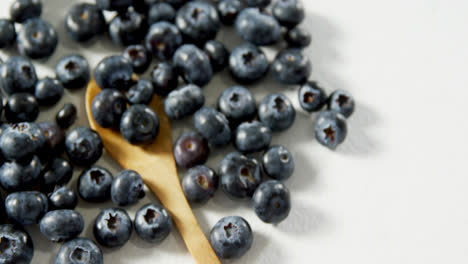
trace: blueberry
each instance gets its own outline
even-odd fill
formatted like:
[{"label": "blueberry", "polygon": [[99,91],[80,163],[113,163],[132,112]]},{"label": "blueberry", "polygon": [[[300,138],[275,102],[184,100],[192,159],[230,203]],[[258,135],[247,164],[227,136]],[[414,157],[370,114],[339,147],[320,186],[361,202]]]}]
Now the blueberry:
[{"label": "blueberry", "polygon": [[2,151],[3,157],[9,160],[17,160],[24,159],[31,156],[35,153],[41,148],[42,148],[46,141],[46,137],[41,129],[37,124],[31,123],[17,123],[19,124],[14,124],[6,128],[3,132],[0,138],[0,147]]},{"label": "blueberry", "polygon": [[193,1],[188,3],[179,9],[176,16],[176,24],[184,36],[184,41],[192,43],[202,44],[207,41],[215,38],[221,26],[217,12],[213,5],[207,2],[197,1]]},{"label": "blueberry", "polygon": [[228,119],[231,124],[236,125],[244,121],[250,120],[255,116],[256,112],[256,104],[255,99],[249,90],[244,87],[240,86],[233,86],[225,90],[224,90],[218,100],[217,104],[219,109]]},{"label": "blueberry", "polygon": [[57,79],[62,83],[65,88],[70,89],[76,89],[84,87],[87,85],[90,79],[90,72],[89,65],[87,61],[83,56],[74,54],[62,57],[56,65],[55,68]]},{"label": "blueberry", "polygon": [[205,163],[208,158],[210,150],[209,149],[208,142],[199,134],[195,132],[191,131],[192,132],[186,132],[179,136],[174,145],[174,157],[177,165],[183,168],[190,168],[195,166],[201,164]]},{"label": "blueberry", "polygon": [[261,170],[259,164],[255,159],[251,159],[237,152],[234,152],[227,155],[221,162],[218,169],[218,174],[221,179],[221,186],[224,192],[231,198],[242,198],[251,197],[255,190],[262,180]]},{"label": "blueberry", "polygon": [[124,113],[120,122],[120,131],[122,135],[129,143],[134,144],[147,144],[152,142],[156,138],[159,133],[159,126],[160,122],[158,117],[154,110],[147,106],[139,104],[140,105],[133,105]]},{"label": "blueberry", "polygon": [[203,107],[195,113],[194,118],[194,125],[197,130],[203,137],[207,139],[212,146],[219,147],[226,145],[230,142],[231,136],[231,130],[229,126],[229,122],[224,115],[213,108],[209,107]]},{"label": "blueberry", "polygon": [[285,40],[290,47],[301,48],[303,48],[309,46],[312,40],[312,38],[309,32],[305,30],[300,27],[294,27],[287,32],[285,36]]},{"label": "blueberry", "polygon": [[94,131],[86,127],[77,127],[70,132],[66,137],[65,142],[65,146],[67,154],[71,162],[77,165],[84,166],[90,165],[94,163],[101,157],[103,150],[103,146],[102,141],[99,135]]},{"label": "blueberry", "polygon": [[135,225],[135,229],[139,237],[148,242],[157,244],[163,241],[170,233],[172,229],[173,225],[172,219],[168,211],[163,207],[159,205],[155,204],[147,204],[142,207],[136,212],[134,221]]},{"label": "blueberry", "polygon": [[33,243],[32,239],[27,232],[16,228],[12,225],[0,225],[0,262],[7,264],[26,264],[31,263],[33,256],[34,252]]},{"label": "blueberry", "polygon": [[37,156],[33,156],[31,159],[19,161],[5,162],[0,168],[0,184],[3,188],[5,190],[9,192],[16,191],[21,191],[30,189],[35,186],[38,181],[40,177],[41,167],[41,162]]},{"label": "blueberry", "polygon": [[143,15],[136,12],[132,9],[129,9],[127,12],[120,14],[113,19],[110,23],[109,28],[109,32],[111,40],[116,44],[121,46],[125,46],[137,44],[141,43],[147,31],[148,27],[146,20]]},{"label": "blueberry", "polygon": [[5,19],[0,19],[0,48],[4,48],[10,46],[15,42],[16,38],[16,31],[13,22],[9,20]]},{"label": "blueberry", "polygon": [[101,60],[94,70],[94,77],[97,83],[101,89],[105,89],[109,88],[111,89],[126,90],[130,87],[132,83],[133,67],[131,61],[122,56],[114,55],[112,56],[108,56]]},{"label": "blueberry", "polygon": [[162,96],[165,96],[178,87],[178,74],[174,66],[168,63],[162,62],[157,65],[152,72],[151,76],[154,90],[155,93]]},{"label": "blueberry", "polygon": [[76,238],[67,242],[62,245],[55,260],[55,264],[104,264],[103,254],[100,248],[91,240],[87,238]]},{"label": "blueberry", "polygon": [[51,207],[50,210],[69,209],[70,209],[74,210],[78,203],[78,198],[74,191],[69,188],[65,186],[61,186],[63,187],[57,187],[53,192],[49,194],[49,203]]},{"label": "blueberry", "polygon": [[108,170],[101,167],[95,165],[83,171],[79,177],[78,182],[78,192],[81,198],[86,201],[91,202],[101,202],[107,200],[110,196],[110,192],[111,186],[113,179],[112,174]]},{"label": "blueberry", "polygon": [[215,40],[211,40],[206,42],[203,49],[210,59],[213,71],[217,72],[222,70],[228,65],[229,57],[229,53],[224,44],[219,41]]},{"label": "blueberry", "polygon": [[322,111],[315,121],[314,126],[315,136],[318,142],[323,145],[333,150],[337,148],[340,144],[344,142],[347,134],[347,128],[346,119],[340,114],[334,111]]},{"label": "blueberry", "polygon": [[[127,10],[129,7],[133,5],[134,0],[96,0],[96,5],[101,9],[111,11],[119,11],[119,12]],[[139,0],[135,0],[135,2],[137,1]]]},{"label": "blueberry", "polygon": [[210,233],[210,243],[216,253],[220,258],[229,259],[239,258],[245,254],[251,247],[253,242],[253,234],[249,223],[243,218],[239,216],[228,216],[219,220],[212,229]]},{"label": "blueberry", "polygon": [[45,214],[48,210],[48,202],[47,197],[43,194],[39,192],[35,191],[29,191],[25,192],[20,192],[12,193],[7,196],[5,200],[5,207],[6,213],[9,219],[16,223],[22,225],[26,225],[37,224],[40,220]]},{"label": "blueberry", "polygon": [[233,139],[236,149],[241,152],[246,153],[251,153],[261,151],[266,149],[270,145],[272,138],[272,133],[269,127],[266,126],[260,122],[256,121],[248,121],[240,124],[237,128]]},{"label": "blueberry", "polygon": [[10,16],[12,20],[18,23],[22,23],[29,19],[34,18],[40,17],[42,12],[42,0],[16,0],[11,4],[10,9]]},{"label": "blueberry", "polygon": [[8,122],[12,123],[27,122],[31,122],[36,120],[39,114],[39,105],[35,97],[28,93],[18,93],[11,95],[8,99],[7,104],[5,108],[5,117]]},{"label": "blueberry", "polygon": [[254,210],[257,215],[263,222],[270,223],[278,223],[282,221],[287,218],[290,212],[291,206],[290,195],[289,191],[285,185],[279,181],[275,180],[270,180],[263,183],[258,187],[253,196],[252,200]]},{"label": "blueberry", "polygon": [[212,78],[213,74],[213,70],[211,66],[210,59],[207,54],[200,49],[195,46],[190,44],[187,44],[180,47],[175,53],[173,59],[173,63],[176,68],[179,72],[182,78],[188,83],[195,84],[199,86],[203,86],[210,82]]},{"label": "blueberry", "polygon": [[144,188],[144,184],[142,179],[140,175],[136,172],[132,170],[125,170],[118,173],[112,182],[111,189],[111,198],[113,203],[119,206],[124,206],[131,205],[136,203],[145,196]]},{"label": "blueberry", "polygon": [[41,188],[46,191],[53,190],[56,185],[62,185],[66,184],[71,180],[73,173],[73,168],[71,164],[67,161],[61,158],[55,158],[49,161],[49,162],[43,170],[41,174]]},{"label": "blueberry", "polygon": [[182,36],[178,28],[174,25],[165,21],[161,21],[156,23],[151,26],[146,36],[145,41],[146,48],[153,54],[153,56],[160,60],[167,60],[171,59],[174,53],[178,47],[182,45]]},{"label": "blueberry", "polygon": [[82,216],[79,212],[73,210],[65,209],[49,211],[40,221],[40,230],[43,235],[47,238],[53,242],[61,242],[68,241],[76,237],[83,231],[84,227],[84,220]]},{"label": "blueberry", "polygon": [[247,6],[252,7],[267,7],[271,2],[271,0],[243,0]]},{"label": "blueberry", "polygon": [[315,112],[321,110],[323,106],[327,103],[328,98],[324,90],[315,82],[308,82],[301,86],[298,92],[299,100],[301,107],[305,110],[309,112]]},{"label": "blueberry", "polygon": [[282,94],[270,94],[262,99],[259,105],[258,110],[258,114],[260,121],[269,127],[274,132],[284,131],[292,126],[295,120],[296,115],[295,110],[290,101],[287,97]]},{"label": "blueberry", "polygon": [[300,49],[288,49],[280,52],[277,56],[272,64],[272,74],[276,80],[283,84],[301,84],[306,82],[311,73],[312,67],[309,58],[305,55],[304,55]]},{"label": "blueberry", "polygon": [[18,50],[21,55],[26,56],[32,59],[38,59],[47,58],[51,56],[54,52],[57,46],[58,42],[58,37],[57,33],[50,23],[38,18],[34,18],[27,21],[22,27],[17,36],[17,42]]},{"label": "blueberry", "polygon": [[179,89],[173,91],[169,94],[164,102],[164,109],[169,118],[174,120],[178,120],[192,114],[202,107],[205,101],[202,89],[198,86],[190,84]]},{"label": "blueberry", "polygon": [[102,12],[96,5],[87,3],[78,3],[73,5],[68,11],[65,17],[65,29],[69,37],[74,40],[80,42],[85,42],[106,31],[107,29],[106,21]]},{"label": "blueberry", "polygon": [[151,6],[152,6],[158,3],[163,2],[169,4],[176,9],[178,8],[190,0],[163,0],[165,1],[157,0],[135,0],[133,4],[135,9],[139,12],[143,13],[148,12]]},{"label": "blueberry", "polygon": [[280,1],[275,1],[272,7],[272,12],[273,16],[277,19],[280,24],[286,27],[291,28],[297,25],[302,22],[305,16],[305,12],[304,7],[301,0],[282,0]]},{"label": "blueberry", "polygon": [[188,170],[184,177],[182,181],[182,186],[186,197],[188,201],[196,203],[204,203],[214,196],[219,184],[219,177],[212,169],[208,167],[203,165],[199,165],[192,168]]},{"label": "blueberry", "polygon": [[119,126],[120,120],[123,114],[126,110],[126,99],[122,93],[117,90],[113,89],[103,89],[94,97],[91,106],[91,112],[95,121],[102,127],[109,128],[118,128]]},{"label": "blueberry", "polygon": [[71,103],[67,103],[57,112],[56,117],[56,123],[62,128],[68,128],[72,125],[73,125],[77,118],[77,111],[76,107],[72,104]]},{"label": "blueberry", "polygon": [[242,11],[244,7],[242,2],[239,0],[222,0],[218,2],[217,8],[220,19],[223,23],[228,25],[232,25],[240,12]]},{"label": "blueberry", "polygon": [[257,47],[251,44],[245,43],[247,44],[242,44],[234,48],[231,52],[229,60],[229,68],[231,73],[235,79],[241,82],[246,83],[251,83],[264,77],[268,71],[269,65],[266,55]]},{"label": "blueberry", "polygon": [[3,91],[8,94],[11,94],[25,92],[33,92],[37,81],[37,77],[35,68],[31,61],[24,57],[17,56],[9,57],[7,61],[0,65],[0,79],[2,86]]},{"label": "blueberry", "polygon": [[49,160],[50,158],[63,152],[64,148],[65,134],[63,130],[56,124],[52,122],[42,122],[38,124],[43,133],[45,137],[45,143],[38,151],[39,158],[42,160]]},{"label": "blueberry", "polygon": [[340,90],[338,90],[333,92],[330,96],[328,104],[328,109],[334,111],[335,111],[341,114],[346,118],[350,117],[353,113],[355,108],[355,104],[354,99],[350,93],[346,91]]},{"label": "blueberry", "polygon": [[143,79],[139,79],[137,83],[134,85],[126,92],[126,96],[130,104],[143,104],[147,105],[151,102],[153,95],[154,91],[153,84],[149,81]]},{"label": "blueberry", "polygon": [[276,19],[270,15],[263,12],[256,8],[247,8],[242,11],[237,17],[235,22],[235,26],[236,30],[243,40],[247,41],[253,44],[262,46],[275,44],[281,40],[281,29],[280,25]]},{"label": "blueberry", "polygon": [[133,67],[133,71],[136,73],[141,74],[145,72],[148,68],[150,66],[152,59],[151,55],[152,56],[146,48],[142,45],[131,45],[124,50],[123,55],[123,56],[131,62]]},{"label": "blueberry", "polygon": [[282,146],[273,146],[266,151],[263,155],[262,160],[263,170],[265,174],[274,179],[279,180],[285,180],[289,178],[292,174],[294,170],[295,165],[293,157],[289,150]]},{"label": "blueberry", "polygon": [[148,15],[148,23],[151,25],[158,22],[162,21],[166,21],[170,22],[174,21],[176,15],[176,11],[175,10],[170,4],[163,2],[159,3],[157,3],[153,5],[149,8]]},{"label": "blueberry", "polygon": [[98,243],[108,248],[123,246],[129,239],[131,235],[133,226],[132,227],[132,222],[129,216],[125,210],[117,208],[109,208],[101,211],[95,220],[93,232],[96,239]]},{"label": "blueberry", "polygon": [[59,101],[62,97],[64,93],[64,88],[62,84],[58,80],[54,78],[47,77],[41,80],[36,84],[35,91],[34,95],[39,103],[39,104],[44,105],[53,105]]}]

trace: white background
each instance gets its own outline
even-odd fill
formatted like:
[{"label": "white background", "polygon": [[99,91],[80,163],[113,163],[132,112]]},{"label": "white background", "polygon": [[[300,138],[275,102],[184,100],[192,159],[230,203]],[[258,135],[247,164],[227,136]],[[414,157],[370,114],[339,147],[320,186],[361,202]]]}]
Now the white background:
[{"label": "white background", "polygon": [[[219,218],[228,215],[241,215],[249,221],[255,233],[254,244],[248,254],[239,260],[225,263],[390,263],[468,263],[468,180],[466,171],[468,124],[466,115],[468,73],[468,2],[464,0],[394,0],[390,1],[360,0],[349,1],[341,0],[303,1],[308,10],[304,25],[313,35],[313,44],[307,50],[314,67],[312,78],[319,81],[329,92],[335,89],[346,89],[353,93],[357,102],[356,112],[349,122],[349,135],[347,141],[335,153],[323,148],[314,140],[312,126],[314,117],[298,110],[295,126],[286,133],[275,135],[273,142],[286,145],[295,155],[297,169],[292,178],[285,183],[291,189],[293,206],[290,217],[277,226],[261,223],[249,207],[249,202],[235,202],[228,200],[221,191],[207,205],[193,209],[206,235]],[[192,263],[180,236],[175,231],[160,245],[155,246],[144,243],[133,234],[131,241],[122,248],[114,250],[104,249],[106,263]],[[93,66],[104,56],[121,52],[104,38],[93,44],[85,46],[73,43],[63,33],[63,16],[73,1],[55,0],[44,0],[45,10],[43,17],[52,22],[59,32],[61,40],[57,53],[48,61],[37,62],[40,77],[52,74],[53,66],[62,55],[77,52],[84,54]],[[52,263],[59,247],[42,238],[37,227],[29,227],[35,243],[35,255],[33,263]],[[78,105],[81,125],[87,124],[84,109],[84,90],[69,93],[54,109],[44,109],[41,120],[50,119],[63,103],[71,101]],[[252,89],[258,100],[270,92],[285,92],[297,107],[296,89],[281,87],[268,78],[265,82]],[[213,105],[220,92],[233,83],[228,74],[219,75],[205,88],[208,105]],[[86,218],[86,228],[82,235],[92,237],[92,221],[99,210],[112,204],[90,204],[80,201],[79,210]],[[219,38],[231,48],[240,41],[230,29],[220,33]],[[175,124],[174,137],[191,127],[190,119]],[[116,172],[120,168],[105,155],[98,163]],[[0,4],[0,17],[7,17],[7,9],[12,0],[2,0]],[[214,152],[209,162],[209,166],[216,167],[224,152]],[[128,208],[132,216],[141,204]],[[3,60],[14,51],[2,52]],[[150,194],[144,201],[155,200]]]}]

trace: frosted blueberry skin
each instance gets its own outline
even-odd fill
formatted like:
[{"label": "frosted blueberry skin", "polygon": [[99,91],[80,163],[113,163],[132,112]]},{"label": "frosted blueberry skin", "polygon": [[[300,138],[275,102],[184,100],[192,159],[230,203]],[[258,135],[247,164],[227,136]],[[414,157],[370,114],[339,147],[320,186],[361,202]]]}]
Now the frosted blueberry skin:
[{"label": "frosted blueberry skin", "polygon": [[4,48],[13,45],[16,39],[16,31],[13,22],[9,20],[5,19],[0,19],[0,48]]},{"label": "frosted blueberry skin", "polygon": [[5,225],[0,225],[0,237],[1,241],[7,242],[4,247],[0,253],[0,262],[5,263],[26,264],[31,263],[34,253],[34,248],[32,239],[26,231],[17,228],[12,225],[7,224]]},{"label": "frosted blueberry skin", "polygon": [[237,17],[235,23],[235,27],[237,32],[242,39],[255,45],[260,46],[272,45],[280,41],[282,37],[281,27],[277,20],[272,16],[261,11],[257,8],[245,8]]},{"label": "frosted blueberry skin", "polygon": [[271,94],[263,98],[259,105],[258,110],[258,114],[260,121],[270,128],[274,132],[280,132],[285,130],[291,127],[295,120],[296,114],[295,110],[290,101],[287,97],[282,94]]},{"label": "frosted blueberry skin", "polygon": [[178,80],[179,76],[174,66],[169,63],[163,62],[156,65],[152,72],[151,77],[154,90],[155,93],[161,96],[165,96],[177,88],[178,84]]},{"label": "frosted blueberry skin", "polygon": [[147,204],[142,207],[136,212],[134,222],[135,226],[135,230],[139,237],[145,241],[155,244],[161,243],[170,233],[173,227],[172,219],[168,211],[163,207],[159,205],[155,204]]},{"label": "frosted blueberry skin", "polygon": [[56,120],[57,125],[64,129],[68,128],[74,124],[77,118],[77,111],[76,107],[72,104],[71,103],[67,103],[57,112],[56,116]]},{"label": "frosted blueberry skin", "polygon": [[158,117],[154,110],[147,106],[140,104],[133,105],[126,111],[125,111],[120,121],[120,131],[122,135],[126,141],[132,144],[146,144],[150,143],[158,136],[160,127],[160,122]]},{"label": "frosted blueberry skin", "polygon": [[203,107],[195,113],[193,120],[194,120],[194,125],[196,129],[209,143],[211,145],[215,147],[219,147],[227,145],[231,139],[231,130],[229,126],[229,122],[224,115],[213,108],[209,107]]},{"label": "frosted blueberry skin", "polygon": [[107,25],[104,16],[102,12],[96,5],[87,3],[79,3],[72,6],[68,11],[65,17],[65,29],[67,33],[68,37],[76,41],[81,42],[86,42],[99,35],[107,30]]},{"label": "frosted blueberry skin", "polygon": [[25,122],[11,125],[5,128],[4,129],[0,138],[0,149],[1,149],[3,158],[10,160],[22,160],[32,156],[34,154],[45,144],[46,140],[45,136],[39,125],[33,123],[29,123]]},{"label": "frosted blueberry skin", "polygon": [[283,0],[279,1],[275,1],[272,7],[272,14],[278,21],[281,25],[286,27],[291,28],[297,25],[302,22],[305,16],[305,12],[304,7],[301,0]]},{"label": "frosted blueberry skin", "polygon": [[243,153],[252,153],[260,151],[267,149],[271,142],[272,138],[272,134],[270,128],[260,122],[256,121],[248,121],[240,124],[237,128],[233,139],[235,147],[239,151]]},{"label": "frosted blueberry skin", "polygon": [[309,112],[315,112],[321,110],[328,100],[328,97],[325,91],[320,87],[318,83],[314,82],[308,82],[301,86],[298,92],[298,97],[301,107],[305,110]]},{"label": "frosted blueberry skin", "polygon": [[182,78],[188,83],[197,85],[202,87],[210,82],[213,76],[213,69],[211,65],[210,59],[206,53],[197,47],[191,44],[186,44],[177,49],[174,55],[173,60],[173,64],[176,68]]},{"label": "frosted blueberry skin", "polygon": [[4,112],[6,120],[11,123],[28,122],[32,122],[36,120],[39,115],[39,104],[36,99],[32,94],[26,93],[18,93],[11,95],[8,99],[7,104]]},{"label": "frosted blueberry skin", "polygon": [[76,237],[83,231],[84,227],[84,220],[82,216],[79,212],[73,210],[65,209],[60,210],[56,210],[48,212],[40,221],[40,230],[43,235],[47,238],[53,242],[61,242],[68,241]]},{"label": "frosted blueberry skin", "polygon": [[28,190],[35,186],[39,180],[40,176],[41,168],[41,162],[37,156],[33,156],[32,158],[20,161],[5,162],[0,168],[0,184],[2,188],[8,192],[23,191]]},{"label": "frosted blueberry skin", "polygon": [[112,174],[106,169],[95,165],[83,171],[79,177],[78,181],[78,185],[77,189],[79,194],[82,199],[88,202],[102,202],[108,200],[110,197],[110,190],[113,179]]},{"label": "frosted blueberry skin", "polygon": [[306,30],[305,30],[301,27],[297,26],[289,30],[284,37],[284,38],[290,48],[304,48],[310,45],[312,38],[311,34]]},{"label": "frosted blueberry skin", "polygon": [[18,224],[22,225],[26,225],[37,224],[40,220],[45,214],[48,210],[48,202],[47,197],[43,194],[39,192],[35,191],[28,191],[24,192],[18,192],[12,193],[7,196],[5,200],[5,210],[7,215],[9,219]]},{"label": "frosted blueberry skin", "polygon": [[152,54],[142,45],[131,45],[126,48],[123,53],[123,56],[130,61],[133,67],[134,72],[140,74],[144,73],[147,70],[151,63],[152,59]]},{"label": "frosted blueberry skin", "polygon": [[224,69],[228,64],[229,56],[229,52],[224,45],[224,44],[219,41],[215,40],[210,40],[205,43],[203,50],[208,56],[210,59],[211,64],[214,72],[218,72]]},{"label": "frosted blueberry skin", "polygon": [[270,180],[263,183],[258,187],[253,196],[252,199],[253,208],[258,217],[264,222],[277,224],[285,220],[288,216],[290,212],[291,208],[290,194],[289,191],[285,185],[279,181],[275,180]]},{"label": "frosted blueberry skin", "polygon": [[314,126],[315,137],[319,143],[327,147],[332,150],[336,149],[339,145],[343,143],[347,135],[347,128],[346,119],[340,114],[335,111],[322,111],[319,115],[315,121]]},{"label": "frosted blueberry skin", "polygon": [[297,84],[301,84],[307,81],[311,73],[312,69],[311,62],[307,56],[303,54],[302,50],[298,49],[287,49],[280,52],[277,56],[272,64],[271,70],[272,74],[279,83],[290,85]]},{"label": "frosted blueberry skin", "polygon": [[22,23],[30,19],[40,17],[42,13],[42,0],[16,0],[11,4],[10,9],[10,16],[13,21],[18,23]]},{"label": "frosted blueberry skin", "polygon": [[174,157],[176,162],[178,166],[186,169],[205,163],[208,158],[210,151],[207,140],[197,133],[192,131],[181,134],[174,144]]},{"label": "frosted blueberry skin", "polygon": [[239,258],[244,255],[251,248],[253,241],[253,234],[250,225],[244,218],[237,216],[228,216],[219,220],[212,229],[210,233],[210,243],[216,253],[220,258],[227,259],[232,259]]},{"label": "frosted blueberry skin", "polygon": [[57,103],[62,97],[64,93],[64,88],[62,84],[58,80],[54,78],[46,77],[38,82],[36,85],[34,95],[40,105],[53,105]]},{"label": "frosted blueberry skin", "polygon": [[133,83],[132,77],[133,73],[133,67],[131,61],[122,56],[118,55],[114,55],[106,57],[100,61],[94,70],[94,77],[97,83],[101,89],[108,89],[127,90]]},{"label": "frosted blueberry skin", "polygon": [[134,0],[96,0],[96,4],[98,8],[105,10],[111,11],[115,11],[122,12],[126,10],[132,5],[133,5]]},{"label": "frosted blueberry skin", "polygon": [[25,92],[33,92],[38,79],[37,78],[35,67],[29,59],[21,56],[13,56],[8,58],[4,63],[0,65],[0,80],[2,89],[5,93],[10,94]]},{"label": "frosted blueberry skin", "polygon": [[49,194],[49,198],[50,210],[70,209],[73,210],[77,206],[78,202],[78,198],[75,192],[69,188],[65,186],[61,186],[63,187],[57,187],[53,192]]},{"label": "frosted blueberry skin", "polygon": [[145,38],[145,45],[148,51],[150,51],[154,57],[158,59],[163,61],[171,59],[174,53],[183,43],[182,35],[177,27],[173,24],[169,23],[165,21],[161,21],[156,23],[151,26]]},{"label": "frosted blueberry skin", "polygon": [[147,105],[151,102],[154,92],[153,84],[149,81],[143,79],[139,79],[136,84],[131,87],[126,93],[126,97],[130,104],[134,105],[137,104],[142,104]]},{"label": "frosted blueberry skin", "polygon": [[184,191],[186,197],[189,202],[198,203],[206,203],[209,199],[213,197],[215,193],[218,188],[219,182],[219,177],[212,169],[208,167],[203,165],[199,165],[192,168],[188,170],[184,177],[182,181],[182,187]]},{"label": "frosted blueberry skin", "polygon": [[58,80],[62,83],[65,88],[70,89],[76,89],[85,87],[88,83],[90,79],[90,70],[88,62],[82,55],[75,54],[71,54],[63,57],[59,60],[55,67],[56,75]]},{"label": "frosted blueberry skin", "polygon": [[231,127],[237,127],[237,125],[244,121],[248,121],[254,118],[256,114],[256,108],[257,110],[255,99],[252,94],[247,88],[240,86],[233,86],[223,91],[219,98],[217,104],[219,111],[223,113],[230,122]]},{"label": "frosted blueberry skin", "polygon": [[164,108],[165,112],[170,119],[175,120],[179,120],[190,115],[194,113],[204,105],[205,99],[202,89],[198,86],[190,84],[178,89],[173,91],[169,93],[164,103]]},{"label": "frosted blueberry skin", "polygon": [[271,0],[243,0],[248,7],[264,7],[268,6],[271,2]]},{"label": "frosted blueberry skin", "polygon": [[18,50],[21,55],[26,56],[32,59],[41,59],[50,57],[54,53],[58,43],[58,35],[56,31],[51,24],[44,20],[38,18],[34,18],[27,21],[23,25],[17,36],[17,44]]},{"label": "frosted blueberry skin", "polygon": [[149,8],[148,15],[148,24],[151,25],[158,22],[162,21],[173,22],[175,18],[176,14],[176,11],[170,4],[163,2],[159,3],[157,3],[153,5]]},{"label": "frosted blueberry skin", "polygon": [[229,69],[233,77],[238,81],[242,83],[251,83],[256,81],[260,79],[265,76],[268,71],[269,67],[269,63],[265,54],[257,47],[249,43],[245,43],[238,46],[234,48],[231,52],[229,59]]},{"label": "frosted blueberry skin", "polygon": [[126,211],[122,209],[118,208],[108,208],[101,211],[95,220],[93,231],[95,237],[97,242],[102,245],[106,247],[111,248],[122,246],[129,240],[132,233],[133,227],[132,221]]},{"label": "frosted blueberry skin", "polygon": [[55,186],[60,185],[64,185],[68,183],[71,179],[73,174],[73,167],[68,161],[61,158],[54,158],[49,161],[46,166],[41,173],[41,189],[47,191],[53,190]]},{"label": "frosted blueberry skin", "polygon": [[354,99],[350,93],[346,91],[340,90],[338,90],[333,92],[330,96],[328,103],[328,109],[334,111],[335,111],[341,114],[346,118],[350,117],[354,112],[355,108],[355,103]]},{"label": "frosted blueberry skin", "polygon": [[94,119],[101,127],[110,128],[118,128],[123,114],[127,108],[127,103],[126,99],[122,93],[117,90],[113,89],[102,89],[93,99],[91,105],[91,112]]},{"label": "frosted blueberry skin", "polygon": [[128,9],[125,13],[121,13],[112,20],[109,25],[109,34],[111,39],[114,44],[122,46],[126,46],[138,44],[143,40],[147,31],[148,27],[147,21],[143,15],[136,12],[132,9]]},{"label": "frosted blueberry skin", "polygon": [[95,163],[102,155],[103,150],[103,146],[102,141],[98,133],[91,129],[86,127],[77,127],[66,135],[65,144],[66,152],[71,162],[77,165],[82,166],[88,166]]},{"label": "frosted blueberry skin", "polygon": [[89,264],[104,264],[103,254],[100,248],[91,240],[87,238],[76,238],[67,242],[62,245],[55,260],[55,264],[68,264],[73,263],[80,264],[84,263]]},{"label": "frosted blueberry skin", "polygon": [[119,206],[131,205],[136,203],[145,196],[143,179],[141,177],[138,173],[132,170],[126,170],[119,172],[113,180],[111,186],[111,198],[113,203]]},{"label": "frosted blueberry skin", "polygon": [[272,146],[263,154],[262,159],[263,170],[265,174],[274,179],[279,180],[285,180],[289,178],[293,174],[295,166],[294,159],[290,151],[286,148],[282,146]]},{"label": "frosted blueberry skin", "polygon": [[222,0],[218,2],[217,8],[218,12],[221,22],[227,25],[232,25],[240,12],[243,10],[244,6],[241,0]]}]

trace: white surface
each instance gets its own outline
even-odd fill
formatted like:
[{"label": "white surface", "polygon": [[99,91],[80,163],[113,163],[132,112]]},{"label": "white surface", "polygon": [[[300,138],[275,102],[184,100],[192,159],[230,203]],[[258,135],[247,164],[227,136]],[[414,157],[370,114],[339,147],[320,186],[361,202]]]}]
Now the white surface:
[{"label": "white surface", "polygon": [[[353,93],[358,103],[356,112],[349,122],[350,134],[346,143],[334,153],[318,145],[312,136],[312,117],[299,111],[295,125],[289,132],[274,137],[274,143],[283,144],[293,151],[297,165],[296,174],[286,183],[292,192],[293,208],[289,218],[277,226],[263,224],[249,208],[247,203],[228,201],[221,191],[205,207],[193,209],[206,235],[218,219],[226,215],[241,215],[250,222],[255,233],[254,244],[249,253],[239,260],[226,263],[388,263],[468,263],[468,181],[464,164],[468,155],[466,111],[468,55],[468,1],[404,0],[383,1],[363,0],[347,1],[341,0],[315,1],[303,0],[308,9],[305,24],[313,35],[313,45],[307,49],[314,66],[313,79],[319,80],[328,90],[345,89]],[[134,234],[131,241],[120,250],[104,250],[106,263],[192,263],[178,232],[174,232],[161,245],[155,246],[144,244]],[[41,62],[40,76],[51,74],[53,66],[62,55],[74,52],[83,53],[94,66],[102,57],[120,51],[104,40],[86,47],[70,42],[64,34],[62,19],[72,1],[56,0],[45,0],[45,17],[58,28],[61,39],[59,51],[47,62]],[[33,263],[52,263],[59,247],[44,240],[35,227],[31,227],[36,249]],[[221,91],[233,83],[228,75],[217,76],[206,89],[208,105],[212,105]],[[111,203],[94,205],[80,202],[80,210],[87,219],[84,235],[92,238],[92,220],[99,210]],[[253,90],[258,100],[268,92],[285,91],[297,106],[295,90],[281,88],[270,81]],[[82,90],[68,94],[58,105],[71,101],[79,105],[81,125],[86,123]],[[218,35],[231,47],[240,41],[229,31]],[[105,155],[98,163],[118,172],[119,168]],[[1,0],[0,17],[6,17],[10,0]],[[223,155],[216,151],[208,164],[215,167]],[[178,124],[173,136],[190,127],[189,120],[184,128]],[[131,216],[142,203],[129,208]],[[51,115],[56,112],[56,108],[48,111]],[[144,200],[155,200],[152,196]]]}]

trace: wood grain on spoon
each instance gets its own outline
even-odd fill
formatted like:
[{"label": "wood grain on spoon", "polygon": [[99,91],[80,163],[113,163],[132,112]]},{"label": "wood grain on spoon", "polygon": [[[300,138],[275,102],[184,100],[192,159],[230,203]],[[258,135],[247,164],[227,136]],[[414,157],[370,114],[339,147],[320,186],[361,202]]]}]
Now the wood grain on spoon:
[{"label": "wood grain on spoon", "polygon": [[173,156],[173,149],[170,125],[169,120],[164,111],[162,101],[155,95],[150,105],[157,113],[160,120],[160,131],[158,137],[151,145],[139,146],[132,145],[125,141],[118,131],[103,128],[98,125],[94,120],[91,113],[91,103],[94,97],[99,93],[100,89],[93,79],[89,84],[86,94],[86,109],[90,127],[98,132],[102,139],[104,146],[108,153],[113,158],[125,169],[132,169],[139,172],[142,176],[146,184],[159,199],[172,215],[173,220],[195,261],[200,264],[220,263],[209,242],[202,231],[183,193],[177,173],[176,165]]}]

